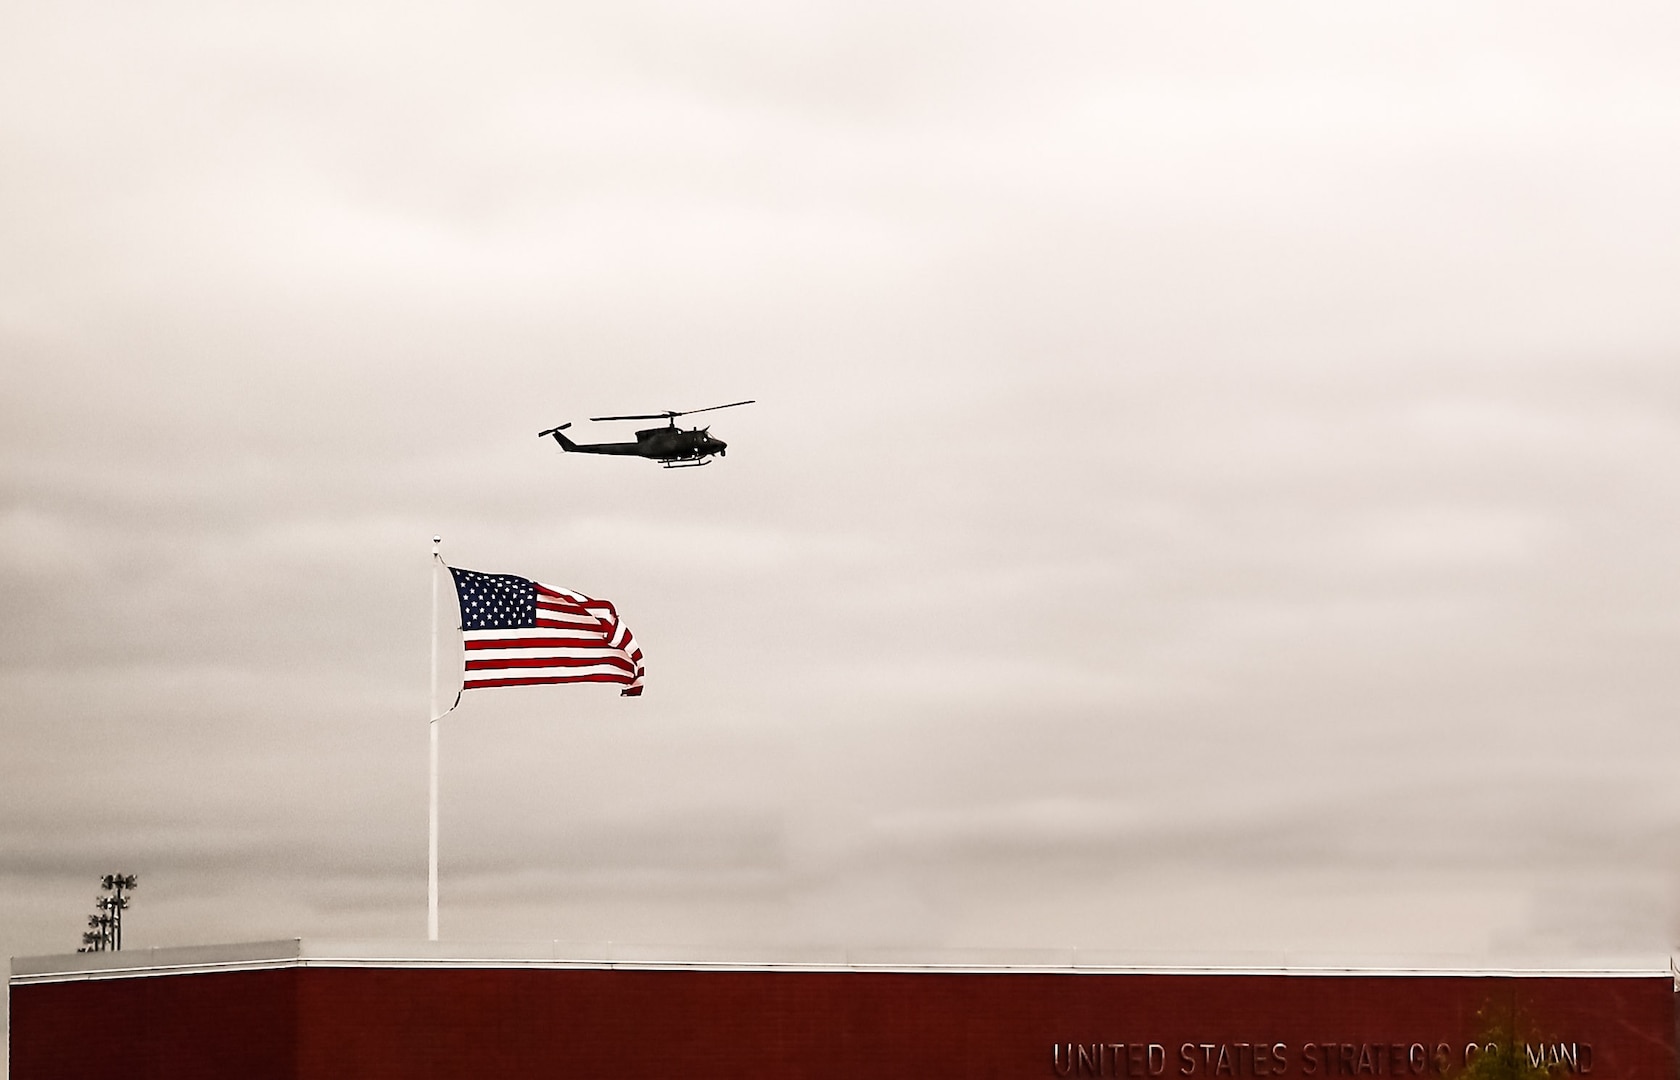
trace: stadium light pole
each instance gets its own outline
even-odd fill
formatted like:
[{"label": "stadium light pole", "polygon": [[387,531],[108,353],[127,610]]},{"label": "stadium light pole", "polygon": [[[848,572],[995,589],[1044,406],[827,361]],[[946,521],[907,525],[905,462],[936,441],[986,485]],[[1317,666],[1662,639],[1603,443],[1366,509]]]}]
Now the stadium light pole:
[{"label": "stadium light pole", "polygon": [[85,947],[82,951],[96,952],[105,951],[107,942],[107,933],[105,927],[105,917],[101,915],[92,915],[88,917],[87,924],[91,928],[82,935]]},{"label": "stadium light pole", "polygon": [[112,942],[112,919],[105,906],[106,898],[101,897],[98,904],[102,913],[94,915],[88,917],[88,924],[97,938],[93,951],[110,951]]},{"label": "stadium light pole", "polygon": [[137,887],[137,878],[134,874],[112,873],[104,876],[101,881],[102,887],[114,894],[109,905],[113,920],[112,948],[120,952],[122,946],[122,913],[129,905],[129,898],[125,895],[125,891],[131,891]]},{"label": "stadium light pole", "polygon": [[117,918],[116,911],[116,903],[113,897],[107,896],[101,896],[96,899],[96,905],[101,913],[100,917],[106,939],[106,949],[115,951],[115,927]]}]

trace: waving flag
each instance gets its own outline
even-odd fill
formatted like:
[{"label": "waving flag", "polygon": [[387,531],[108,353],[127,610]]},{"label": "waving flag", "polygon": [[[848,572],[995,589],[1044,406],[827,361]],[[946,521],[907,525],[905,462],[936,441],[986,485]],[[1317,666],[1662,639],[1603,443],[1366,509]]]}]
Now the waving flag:
[{"label": "waving flag", "polygon": [[512,575],[484,573],[450,567],[459,599],[465,654],[463,690],[506,686],[590,682],[621,684],[623,696],[639,696],[642,691],[642,653],[610,602]]}]

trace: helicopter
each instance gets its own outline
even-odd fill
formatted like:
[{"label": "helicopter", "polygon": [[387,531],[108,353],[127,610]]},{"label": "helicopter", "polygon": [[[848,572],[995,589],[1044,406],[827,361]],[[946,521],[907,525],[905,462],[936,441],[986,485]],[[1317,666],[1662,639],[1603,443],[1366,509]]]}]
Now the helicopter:
[{"label": "helicopter", "polygon": [[538,433],[539,438],[552,435],[564,452],[643,457],[658,461],[666,468],[696,467],[709,464],[713,455],[726,456],[727,443],[709,435],[709,427],[686,429],[677,427],[674,420],[678,417],[755,403],[749,400],[699,409],[634,415],[591,417],[591,422],[666,419],[669,425],[637,431],[635,442],[582,444],[574,442],[561,433],[572,426],[568,423]]}]

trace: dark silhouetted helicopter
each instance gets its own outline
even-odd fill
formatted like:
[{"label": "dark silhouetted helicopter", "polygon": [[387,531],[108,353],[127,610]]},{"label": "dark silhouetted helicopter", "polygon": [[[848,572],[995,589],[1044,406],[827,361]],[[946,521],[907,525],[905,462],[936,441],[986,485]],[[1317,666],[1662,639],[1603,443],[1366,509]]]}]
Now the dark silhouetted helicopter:
[{"label": "dark silhouetted helicopter", "polygon": [[565,452],[625,456],[638,456],[658,461],[666,468],[693,467],[709,464],[712,455],[725,456],[728,444],[709,435],[709,427],[686,429],[675,426],[675,418],[692,414],[754,403],[748,400],[703,409],[620,416],[591,417],[591,422],[666,419],[669,426],[637,431],[635,442],[580,444],[572,441],[561,433],[572,425],[568,423],[539,433],[539,438],[552,435]]}]

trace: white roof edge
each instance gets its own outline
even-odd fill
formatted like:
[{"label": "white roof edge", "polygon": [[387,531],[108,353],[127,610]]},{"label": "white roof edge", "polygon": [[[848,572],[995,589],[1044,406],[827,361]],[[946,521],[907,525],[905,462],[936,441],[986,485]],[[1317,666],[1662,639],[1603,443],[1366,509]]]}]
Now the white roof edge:
[{"label": "white roof edge", "polygon": [[11,985],[301,967],[353,968],[572,969],[1107,975],[1218,975],[1670,978],[1675,971],[1668,955],[1566,963],[1513,963],[1502,958],[1410,957],[1359,962],[1318,955],[1253,955],[1248,962],[1200,962],[1184,957],[1148,957],[1105,950],[965,950],[806,949],[755,959],[731,955],[729,950],[559,941],[448,943],[409,941],[348,941],[286,939],[275,941],[12,958]]}]

